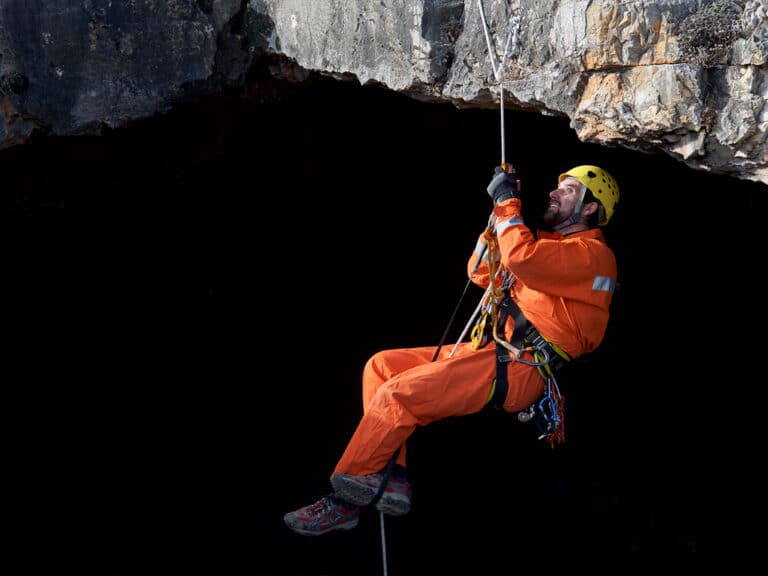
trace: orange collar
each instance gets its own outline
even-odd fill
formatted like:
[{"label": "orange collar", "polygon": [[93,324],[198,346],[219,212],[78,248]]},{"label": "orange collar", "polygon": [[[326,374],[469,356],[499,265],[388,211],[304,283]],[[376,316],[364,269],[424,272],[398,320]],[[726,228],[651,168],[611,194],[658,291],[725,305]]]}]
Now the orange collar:
[{"label": "orange collar", "polygon": [[575,237],[579,237],[594,238],[603,241],[605,241],[602,230],[598,228],[589,229],[572,233],[565,236],[559,232],[553,232],[541,230],[537,231],[538,238],[544,239],[559,240]]}]

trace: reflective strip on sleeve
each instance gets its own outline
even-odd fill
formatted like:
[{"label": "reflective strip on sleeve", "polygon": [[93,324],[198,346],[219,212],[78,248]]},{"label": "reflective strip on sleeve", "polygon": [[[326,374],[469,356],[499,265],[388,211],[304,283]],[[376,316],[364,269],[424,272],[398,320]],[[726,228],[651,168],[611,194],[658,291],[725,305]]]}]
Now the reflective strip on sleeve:
[{"label": "reflective strip on sleeve", "polygon": [[496,223],[495,231],[497,236],[501,235],[507,228],[524,224],[523,220],[517,217],[513,217],[507,220]]},{"label": "reflective strip on sleeve", "polygon": [[616,278],[602,276],[598,276],[594,278],[592,289],[598,291],[605,291],[613,293],[615,286],[616,282]]}]

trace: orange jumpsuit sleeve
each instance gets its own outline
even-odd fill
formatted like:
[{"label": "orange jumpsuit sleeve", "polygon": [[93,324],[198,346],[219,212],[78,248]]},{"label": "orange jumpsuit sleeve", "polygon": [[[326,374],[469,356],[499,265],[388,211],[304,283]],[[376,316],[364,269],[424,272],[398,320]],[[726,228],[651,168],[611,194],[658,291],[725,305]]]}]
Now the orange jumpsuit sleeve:
[{"label": "orange jumpsuit sleeve", "polygon": [[488,244],[485,235],[485,231],[479,235],[477,242],[469,259],[467,266],[467,274],[474,284],[484,289],[488,287],[490,280],[488,261]]}]

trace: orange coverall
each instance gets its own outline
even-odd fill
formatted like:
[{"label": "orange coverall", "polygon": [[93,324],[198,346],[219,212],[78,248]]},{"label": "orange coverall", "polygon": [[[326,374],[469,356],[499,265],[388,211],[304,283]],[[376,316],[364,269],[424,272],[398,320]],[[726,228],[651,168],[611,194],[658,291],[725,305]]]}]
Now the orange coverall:
[{"label": "orange coverall", "polygon": [[[496,372],[496,343],[474,350],[472,342],[461,342],[449,358],[452,347],[442,348],[437,359],[432,361],[437,346],[385,350],[375,353],[366,363],[362,374],[364,414],[332,473],[363,475],[383,470],[399,446],[398,464],[406,466],[405,442],[416,428],[447,417],[478,413],[488,402]],[[614,253],[606,244],[602,231],[596,228],[567,235],[540,231],[537,238],[522,221],[520,199],[514,198],[494,207],[495,229],[501,266],[515,277],[509,293],[525,316],[546,339],[560,347],[574,359],[595,349],[603,339],[609,316],[609,307],[616,281],[617,269]],[[537,368],[514,360],[507,364],[508,390],[503,408],[511,412],[526,409],[543,395],[544,381]],[[486,289],[490,280],[486,253],[483,257],[486,240],[482,234],[468,262],[468,274],[474,284]],[[514,321],[508,318],[505,335],[510,336]]]}]

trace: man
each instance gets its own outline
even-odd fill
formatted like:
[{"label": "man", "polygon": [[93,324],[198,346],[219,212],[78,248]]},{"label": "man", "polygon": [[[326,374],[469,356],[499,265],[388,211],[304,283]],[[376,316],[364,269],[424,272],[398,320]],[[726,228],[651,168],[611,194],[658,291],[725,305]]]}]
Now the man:
[{"label": "man", "polygon": [[[410,512],[411,488],[405,473],[406,457],[405,442],[416,428],[447,417],[473,414],[493,403],[510,412],[520,412],[536,405],[543,395],[551,399],[553,375],[558,365],[594,350],[603,340],[609,316],[609,307],[617,275],[616,259],[599,228],[609,222],[620,198],[617,183],[608,172],[594,165],[580,165],[561,174],[542,217],[543,229],[535,235],[522,221],[519,183],[513,175],[498,167],[487,189],[494,205],[488,228],[482,233],[468,264],[469,279],[486,290],[483,307],[485,311],[472,333],[472,341],[459,343],[450,350],[436,346],[378,351],[365,364],[362,377],[364,414],[330,477],[333,492],[311,505],[285,514],[284,521],[291,530],[304,535],[318,535],[334,530],[350,530],[358,524],[361,506],[373,505],[384,514],[399,516]],[[558,416],[554,408],[549,414],[547,434],[558,433]]]}]

